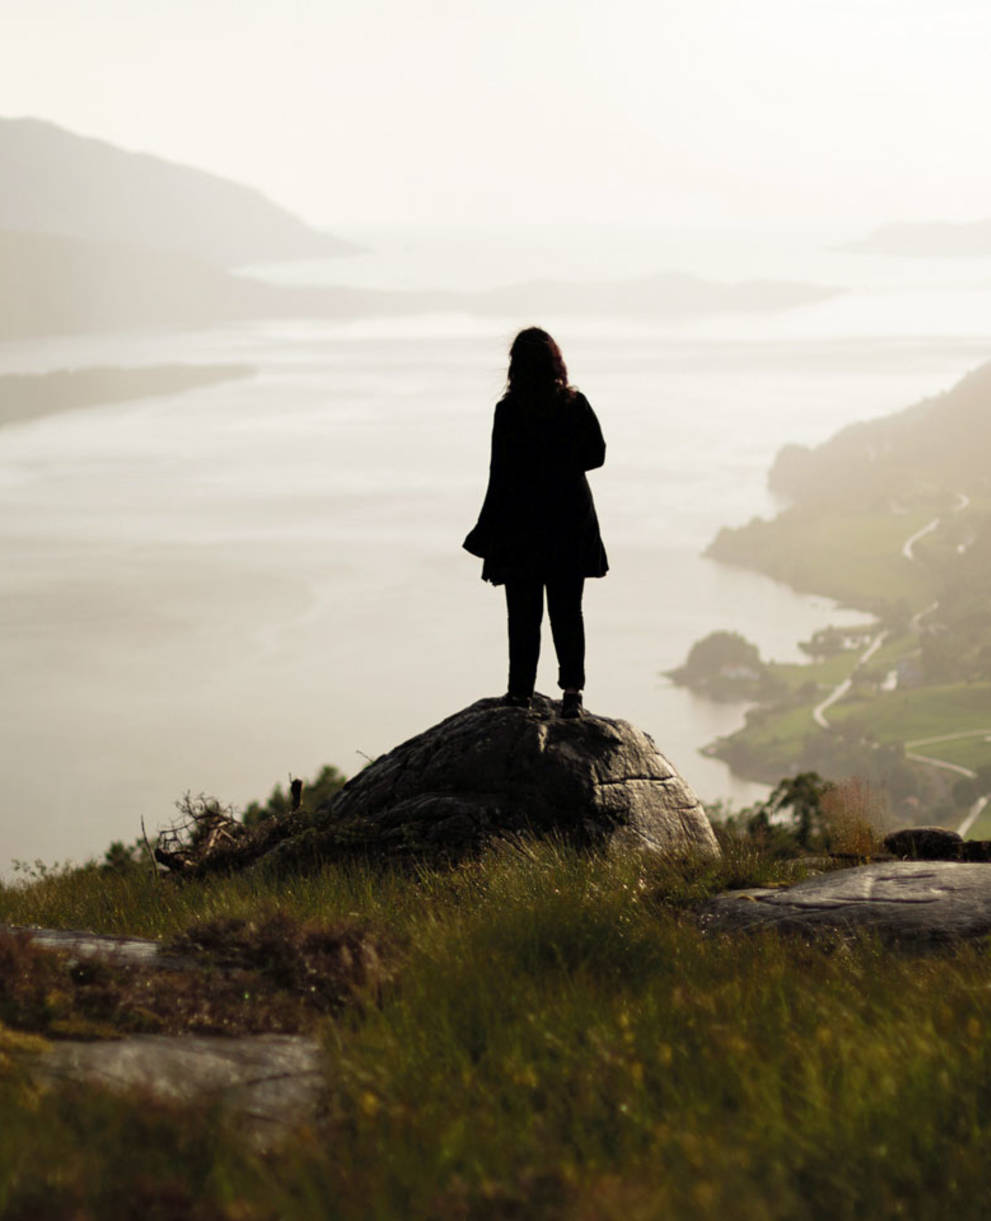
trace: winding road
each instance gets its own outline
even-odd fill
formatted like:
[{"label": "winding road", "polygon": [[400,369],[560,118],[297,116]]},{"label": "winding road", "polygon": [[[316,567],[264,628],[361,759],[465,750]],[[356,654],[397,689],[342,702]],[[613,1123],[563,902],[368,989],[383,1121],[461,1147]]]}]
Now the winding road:
[{"label": "winding road", "polygon": [[878,633],[870,642],[866,649],[857,661],[851,674],[833,689],[828,696],[813,709],[812,714],[814,720],[820,728],[828,730],[832,728],[824,715],[826,710],[845,696],[851,688],[854,674],[862,666],[874,655],[881,646],[888,635],[887,628]]}]

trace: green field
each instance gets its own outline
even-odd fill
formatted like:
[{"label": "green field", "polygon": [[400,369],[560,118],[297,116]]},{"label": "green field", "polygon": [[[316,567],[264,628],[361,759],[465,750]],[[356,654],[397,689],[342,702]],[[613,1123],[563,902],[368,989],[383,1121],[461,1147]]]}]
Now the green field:
[{"label": "green field", "polygon": [[991,840],[991,805],[985,807],[980,815],[973,825],[968,833],[967,838],[974,840]]},{"label": "green field", "polygon": [[787,663],[771,662],[768,667],[774,677],[784,683],[790,692],[795,693],[810,682],[815,684],[821,689],[823,698],[829,691],[848,677],[855,667],[860,652],[852,651],[841,653],[821,661],[805,663]]},{"label": "green field", "polygon": [[941,759],[975,770],[981,767],[991,766],[991,734],[979,734],[951,741],[914,746],[910,749],[917,753]]},{"label": "green field", "polygon": [[868,672],[883,675],[894,667],[899,661],[918,653],[919,647],[918,637],[912,630],[895,635],[889,636],[868,662],[866,668]]},{"label": "green field", "polygon": [[[868,700],[854,700],[834,706],[829,715],[835,725],[855,726],[882,742],[901,743],[923,738],[982,728],[991,724],[991,683],[980,683],[922,687],[879,694]],[[920,748],[923,752],[943,757],[939,751]]]}]

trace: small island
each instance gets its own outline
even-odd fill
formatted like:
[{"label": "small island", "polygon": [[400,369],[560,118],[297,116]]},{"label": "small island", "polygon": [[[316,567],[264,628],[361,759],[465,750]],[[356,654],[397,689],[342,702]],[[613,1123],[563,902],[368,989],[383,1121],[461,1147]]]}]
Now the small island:
[{"label": "small island", "polygon": [[691,648],[684,664],[665,673],[673,682],[712,699],[723,702],[751,701],[770,698],[781,686],[773,678],[771,670],[761,658],[758,648],[737,632],[721,630],[711,633],[694,644]]},{"label": "small island", "polygon": [[915,257],[962,258],[991,257],[991,219],[986,218],[974,221],[958,223],[942,221],[907,223],[892,223],[880,226],[861,240],[846,244],[842,249],[859,253]]}]

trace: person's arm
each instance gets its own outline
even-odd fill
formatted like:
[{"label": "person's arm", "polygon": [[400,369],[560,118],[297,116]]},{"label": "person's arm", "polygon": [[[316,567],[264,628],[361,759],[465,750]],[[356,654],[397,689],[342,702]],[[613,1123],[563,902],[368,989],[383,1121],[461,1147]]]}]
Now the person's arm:
[{"label": "person's arm", "polygon": [[576,423],[576,452],[582,470],[586,471],[600,467],[604,464],[606,448],[600,425],[594,412],[584,395],[578,394],[576,400],[578,415]]},{"label": "person's arm", "polygon": [[502,497],[507,472],[509,441],[505,404],[501,401],[496,406],[492,435],[488,485],[477,523],[464,541],[463,547],[474,555],[485,558],[489,547],[492,529]]}]

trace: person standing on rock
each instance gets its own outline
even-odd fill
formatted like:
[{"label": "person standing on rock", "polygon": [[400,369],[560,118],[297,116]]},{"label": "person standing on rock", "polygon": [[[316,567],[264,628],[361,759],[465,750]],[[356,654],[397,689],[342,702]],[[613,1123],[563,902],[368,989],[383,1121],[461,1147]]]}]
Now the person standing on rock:
[{"label": "person standing on rock", "polygon": [[522,330],[511,345],[506,393],[495,408],[488,487],[478,521],[464,541],[464,549],[484,560],[481,579],[505,586],[508,622],[509,674],[506,703],[528,708],[536,680],[545,590],[563,697],[562,716],[581,716],[585,645],[582,599],[585,579],[605,576],[608,564],[586,471],[603,466],[606,447],[597,418],[585,397],[570,384],[561,351],[547,331],[533,327]]}]

